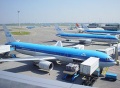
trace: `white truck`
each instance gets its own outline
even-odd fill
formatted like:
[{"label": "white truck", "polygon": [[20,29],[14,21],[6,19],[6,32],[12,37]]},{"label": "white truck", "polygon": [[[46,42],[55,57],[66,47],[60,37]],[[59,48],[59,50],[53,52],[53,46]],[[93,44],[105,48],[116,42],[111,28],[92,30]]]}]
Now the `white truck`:
[{"label": "white truck", "polygon": [[107,54],[111,56],[111,55],[115,54],[115,47],[108,47],[110,48],[102,49],[96,49],[96,51],[99,51]]},{"label": "white truck", "polygon": [[89,58],[80,64],[80,73],[86,75],[92,75],[92,74],[99,66],[99,58],[93,57],[91,57]]}]

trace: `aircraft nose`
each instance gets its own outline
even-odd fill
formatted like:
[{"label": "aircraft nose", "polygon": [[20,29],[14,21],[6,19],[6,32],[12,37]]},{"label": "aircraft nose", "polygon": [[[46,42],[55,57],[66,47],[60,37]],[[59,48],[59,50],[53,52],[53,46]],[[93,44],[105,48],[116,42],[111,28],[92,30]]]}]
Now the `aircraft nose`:
[{"label": "aircraft nose", "polygon": [[109,65],[112,66],[116,65],[117,64],[116,61],[113,61],[112,63],[111,61]]},{"label": "aircraft nose", "polygon": [[114,65],[116,65],[118,63],[114,61],[113,64]]}]

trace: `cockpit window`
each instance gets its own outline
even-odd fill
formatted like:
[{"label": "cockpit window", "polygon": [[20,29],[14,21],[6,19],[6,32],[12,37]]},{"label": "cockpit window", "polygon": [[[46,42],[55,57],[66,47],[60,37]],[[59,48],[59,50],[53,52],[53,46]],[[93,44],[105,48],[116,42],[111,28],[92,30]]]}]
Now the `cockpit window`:
[{"label": "cockpit window", "polygon": [[109,61],[109,58],[106,58],[107,61]]},{"label": "cockpit window", "polygon": [[112,60],[112,58],[106,58],[107,61]]}]

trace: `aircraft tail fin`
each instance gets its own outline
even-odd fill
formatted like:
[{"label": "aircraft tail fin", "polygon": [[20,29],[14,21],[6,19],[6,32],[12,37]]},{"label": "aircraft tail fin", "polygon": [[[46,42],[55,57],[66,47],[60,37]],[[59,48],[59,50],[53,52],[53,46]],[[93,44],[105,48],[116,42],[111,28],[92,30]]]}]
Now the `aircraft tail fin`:
[{"label": "aircraft tail fin", "polygon": [[76,27],[79,28],[80,28],[79,24],[77,23],[76,22]]},{"label": "aircraft tail fin", "polygon": [[55,29],[57,32],[58,33],[63,33],[62,28],[61,30],[57,24],[55,27]]},{"label": "aircraft tail fin", "polygon": [[82,28],[84,28],[84,30],[89,30],[89,28],[83,24],[81,24]]},{"label": "aircraft tail fin", "polygon": [[16,40],[15,39],[11,34],[7,28],[6,25],[3,25],[4,32],[6,37],[7,43],[11,42],[15,42]]},{"label": "aircraft tail fin", "polygon": [[61,41],[57,41],[57,42],[54,46],[64,47],[63,46]]}]

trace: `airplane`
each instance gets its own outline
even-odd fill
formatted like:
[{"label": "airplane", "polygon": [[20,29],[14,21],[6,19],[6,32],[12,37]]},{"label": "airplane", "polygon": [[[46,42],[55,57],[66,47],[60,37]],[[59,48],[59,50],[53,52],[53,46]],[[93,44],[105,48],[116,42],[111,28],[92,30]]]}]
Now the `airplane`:
[{"label": "airplane", "polygon": [[92,34],[80,33],[67,33],[62,31],[62,29],[60,29],[56,24],[55,28],[57,32],[56,36],[67,39],[68,40],[73,40],[86,41],[88,43],[92,42],[93,41],[102,42],[106,42],[110,44],[114,43],[118,43],[119,39],[118,40],[117,36],[107,35],[102,35],[98,34],[100,35],[96,34]]},{"label": "airplane", "polygon": [[[78,23],[76,23],[76,26],[78,30],[79,28],[79,32],[83,32],[87,29],[85,28],[84,27],[86,26],[83,27],[82,23],[80,27]],[[95,30],[105,30],[102,28],[96,27],[98,28],[89,28],[86,30],[92,30],[90,31]]]},{"label": "airplane", "polygon": [[76,23],[77,30],[79,30],[79,34],[80,33],[84,32],[84,28],[80,27],[78,23]]},{"label": "airplane", "polygon": [[39,68],[49,71],[53,69],[54,65],[51,60],[56,60],[68,62],[80,61],[84,61],[88,59],[90,57],[95,57],[99,58],[99,64],[100,68],[113,66],[114,65],[116,64],[115,60],[114,60],[108,55],[102,52],[91,50],[83,50],[71,48],[66,47],[62,47],[62,45],[60,41],[59,41],[54,45],[50,45],[36,44],[23,42],[17,41],[15,39],[11,34],[5,25],[3,26],[7,42],[6,45],[9,45],[14,48],[17,52],[33,56],[33,57],[17,58],[11,58],[5,59],[1,59],[0,62],[13,61],[38,61],[38,64]]},{"label": "airplane", "polygon": [[36,27],[34,26],[28,26],[25,28],[30,29],[32,29]]},{"label": "airplane", "polygon": [[82,25],[83,30],[84,28],[84,32],[88,33],[92,33],[96,34],[94,33],[101,34],[105,34],[118,35],[120,34],[120,31],[113,31],[101,30],[89,30],[89,28],[83,24]]}]

